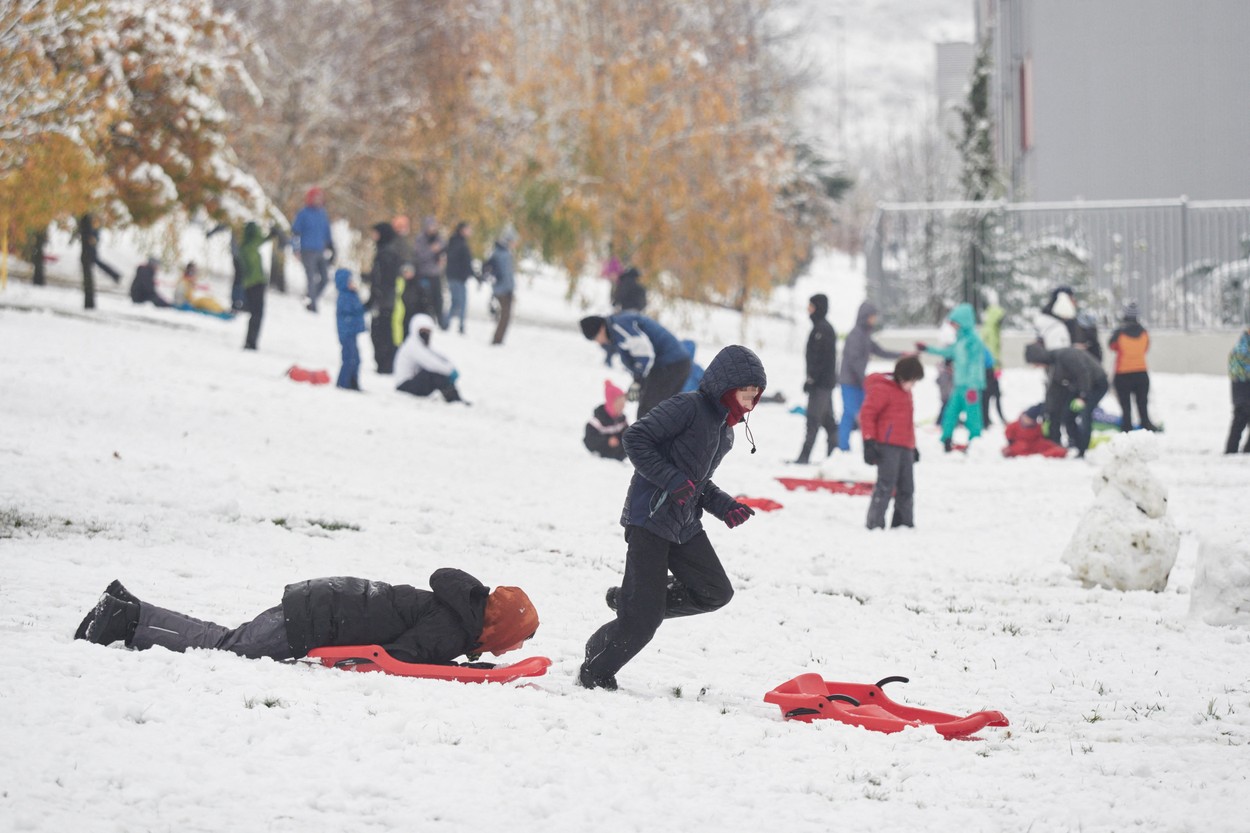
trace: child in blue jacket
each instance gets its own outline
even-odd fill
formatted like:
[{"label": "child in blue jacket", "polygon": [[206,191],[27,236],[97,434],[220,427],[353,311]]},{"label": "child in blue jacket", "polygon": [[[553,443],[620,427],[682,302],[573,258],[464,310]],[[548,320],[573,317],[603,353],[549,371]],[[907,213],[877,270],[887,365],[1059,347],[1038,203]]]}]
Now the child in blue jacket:
[{"label": "child in blue jacket", "polygon": [[337,330],[342,352],[342,364],[337,381],[338,388],[360,391],[359,380],[360,356],[357,344],[357,335],[366,330],[364,308],[358,293],[358,286],[350,270],[341,268],[336,270],[334,278],[337,291]]}]

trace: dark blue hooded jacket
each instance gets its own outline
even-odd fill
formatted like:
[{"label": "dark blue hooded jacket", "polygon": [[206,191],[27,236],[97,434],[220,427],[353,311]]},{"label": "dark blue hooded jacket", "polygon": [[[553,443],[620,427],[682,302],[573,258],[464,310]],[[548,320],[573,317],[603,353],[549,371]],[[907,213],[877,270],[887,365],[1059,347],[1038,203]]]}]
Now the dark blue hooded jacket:
[{"label": "dark blue hooded jacket", "polygon": [[[727,421],[728,409],[720,401],[726,391],[752,385],[766,387],[766,374],[761,361],[751,350],[735,344],[721,350],[708,366],[697,391],[680,393],[658,404],[623,434],[623,446],[635,469],[620,520],[623,526],[640,526],[673,543],[686,543],[702,531],[701,517],[704,509],[722,520],[735,501],[710,480],[724,455],[733,447],[734,433]],[[696,484],[695,496],[679,507],[669,494],[689,480]]]},{"label": "dark blue hooded jacket", "polygon": [[334,278],[337,291],[337,301],[336,308],[338,333],[341,338],[350,337],[365,331],[364,307],[357,292],[349,287],[351,276],[351,270],[339,268],[335,273]]},{"label": "dark blue hooded jacket", "polygon": [[607,316],[605,325],[611,342],[603,347],[608,353],[609,365],[613,355],[619,355],[626,368],[639,381],[646,377],[654,367],[670,365],[692,357],[672,333],[651,318],[635,313],[621,313]]}]

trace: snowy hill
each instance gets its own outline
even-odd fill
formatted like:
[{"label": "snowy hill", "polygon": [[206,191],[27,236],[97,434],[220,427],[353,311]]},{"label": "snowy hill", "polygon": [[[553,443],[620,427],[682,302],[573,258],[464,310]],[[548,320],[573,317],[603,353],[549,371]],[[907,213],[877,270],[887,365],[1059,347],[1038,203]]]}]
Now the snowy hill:
[{"label": "snowy hill", "polygon": [[[722,612],[665,623],[652,644],[620,674],[621,692],[584,691],[572,684],[587,636],[609,616],[602,593],[619,580],[625,550],[617,520],[631,468],[588,456],[579,437],[608,377],[627,382],[575,328],[586,309],[602,310],[607,287],[591,283],[570,304],[553,276],[522,277],[516,323],[504,347],[489,347],[485,293],[472,294],[468,336],[438,333],[434,343],[458,364],[469,408],[404,397],[372,372],[366,340],[362,395],[285,379],[289,366],[338,369],[333,315],[309,315],[293,297],[272,296],[257,354],[241,351],[245,323],[134,306],[111,291],[85,316],[78,290],[12,284],[0,298],[0,603],[0,689],[10,753],[0,763],[2,829],[99,831],[580,830],[1233,830],[1242,824],[1250,727],[1250,633],[1190,618],[1190,592],[1200,540],[1246,541],[1247,460],[1217,454],[1228,424],[1228,386],[1220,378],[1155,374],[1151,410],[1167,424],[1152,471],[1166,487],[1182,549],[1163,593],[1085,590],[1060,558],[1093,497],[1098,460],[1002,459],[999,425],[966,454],[944,455],[929,424],[938,409],[932,374],[918,386],[917,530],[869,533],[864,527],[867,498],[784,490],[777,476],[871,477],[857,453],[809,467],[787,465],[802,443],[803,419],[788,410],[800,398],[807,295],[828,291],[842,333],[862,293],[848,265],[834,260],[745,326],[731,311],[663,310],[661,319],[698,339],[701,359],[739,340],[757,350],[787,405],[763,404],[750,419],[759,454],[740,441],[715,478],[730,493],[774,498],[785,506],[732,531],[708,518],[708,529],[738,593]],[[277,603],[286,582],[339,573],[420,585],[439,566],[460,566],[490,584],[520,584],[534,598],[544,624],[525,652],[553,658],[551,673],[526,685],[474,686],[357,674],[208,653],[132,652],[71,640],[75,625],[113,577],[146,600],[232,626]],[[998,708],[1012,721],[974,743],[947,742],[923,728],[887,736],[827,721],[791,724],[761,698],[771,688],[804,671],[861,683],[900,673],[912,679],[890,691],[897,700],[956,713]],[[1004,375],[1005,408],[1011,416],[1042,397],[1039,373],[1021,369]]]}]

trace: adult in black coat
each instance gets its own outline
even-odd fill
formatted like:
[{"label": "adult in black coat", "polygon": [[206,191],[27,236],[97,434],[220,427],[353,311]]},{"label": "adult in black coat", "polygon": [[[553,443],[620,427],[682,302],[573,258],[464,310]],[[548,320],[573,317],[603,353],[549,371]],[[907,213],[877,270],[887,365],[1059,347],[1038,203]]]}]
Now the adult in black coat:
[{"label": "adult in black coat", "polygon": [[618,278],[612,292],[612,302],[615,309],[619,312],[631,311],[640,313],[644,311],[647,303],[647,292],[645,287],[641,282],[641,273],[636,267],[629,267]]},{"label": "adult in black coat", "polygon": [[464,334],[467,303],[467,280],[472,277],[481,278],[475,271],[468,239],[472,231],[471,225],[465,221],[461,221],[456,226],[446,245],[446,275],[450,297],[450,304],[444,329],[448,328],[453,320],[458,320],[458,331]]},{"label": "adult in black coat", "polygon": [[280,603],[237,628],[228,628],[140,601],[117,581],[112,582],[79,627],[74,637],[105,645],[124,640],[126,647],[142,650],[157,646],[180,652],[193,648],[226,650],[249,658],[269,657],[278,661],[303,657],[317,647],[378,644],[402,662],[449,664],[461,654],[474,658],[484,652],[500,655],[520,647],[538,628],[538,615],[524,591],[514,587],[488,588],[472,576],[458,569],[440,568],[430,576],[430,590],[351,577],[320,578],[289,584]]},{"label": "adult in black coat", "polygon": [[833,390],[836,384],[836,367],[837,351],[836,332],[827,319],[828,299],[825,294],[816,294],[810,298],[808,312],[813,326],[806,345],[806,377],[803,389],[808,395],[806,411],[806,434],[802,449],[795,463],[808,464],[819,430],[823,428],[826,433],[828,456],[837,447],[838,426],[833,407]]},{"label": "adult in black coat", "polygon": [[1108,391],[1108,376],[1098,361],[1085,349],[1072,346],[1048,351],[1039,341],[1027,345],[1025,352],[1026,362],[1049,369],[1045,404],[1048,421],[1047,438],[1056,443],[1060,442],[1060,422],[1072,415],[1072,420],[1067,422],[1070,446],[1077,449],[1077,457],[1083,457],[1089,446],[1092,433],[1093,412]]},{"label": "adult in black coat", "polygon": [[761,360],[747,348],[737,345],[724,348],[710,363],[696,391],[680,393],[661,402],[625,432],[623,442],[629,459],[635,468],[621,516],[628,548],[622,586],[608,590],[608,604],[618,615],[595,632],[586,643],[586,658],[579,671],[579,683],[586,688],[616,689],[615,674],[649,642],[664,619],[707,612],[721,608],[731,600],[734,591],[700,521],[705,510],[734,529],[755,513],[716,486],[711,477],[734,443],[733,427],[757,404],[767,382]]},{"label": "adult in black coat", "polygon": [[372,314],[370,333],[378,374],[392,374],[394,358],[397,349],[392,330],[396,285],[403,263],[403,241],[390,223],[381,222],[372,226],[371,233],[375,243],[375,257],[371,268],[365,277],[365,281],[371,285],[370,296],[365,306]]}]

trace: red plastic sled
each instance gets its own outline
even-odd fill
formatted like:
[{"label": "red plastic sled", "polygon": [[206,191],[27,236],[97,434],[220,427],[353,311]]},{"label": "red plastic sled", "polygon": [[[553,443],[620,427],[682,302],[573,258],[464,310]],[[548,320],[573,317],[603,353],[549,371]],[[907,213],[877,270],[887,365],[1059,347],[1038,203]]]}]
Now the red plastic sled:
[{"label": "red plastic sled", "polygon": [[761,498],[742,496],[734,498],[742,504],[761,511],[769,512],[784,508],[782,504],[769,498]]},{"label": "red plastic sled", "polygon": [[319,660],[325,666],[360,672],[380,672],[393,675],[465,682],[508,682],[524,677],[543,676],[553,661],[545,657],[530,657],[511,664],[488,668],[475,668],[463,666],[409,663],[398,660],[379,645],[318,647],[307,653],[309,657]]},{"label": "red plastic sled", "polygon": [[292,366],[287,372],[287,376],[293,380],[299,382],[306,382],[315,385],[321,385],[328,384],[331,380],[328,372],[324,370],[310,370],[297,366]]},{"label": "red plastic sled", "polygon": [[861,496],[871,495],[875,484],[868,481],[849,481],[814,479],[784,478],[776,478],[788,490],[793,491],[801,488],[809,491],[826,490],[834,493]]},{"label": "red plastic sled", "polygon": [[807,673],[787,681],[765,695],[764,701],[780,706],[784,718],[809,723],[816,719],[834,719],[847,724],[885,733],[895,733],[912,726],[930,725],[946,739],[965,738],[988,726],[1004,727],[1010,724],[1000,711],[981,711],[963,717],[899,704],[885,694],[882,687],[889,682],[909,682],[906,677],[895,676],[885,678],[874,684],[863,684],[825,681],[818,673]]}]

